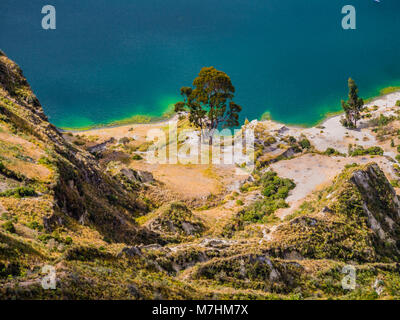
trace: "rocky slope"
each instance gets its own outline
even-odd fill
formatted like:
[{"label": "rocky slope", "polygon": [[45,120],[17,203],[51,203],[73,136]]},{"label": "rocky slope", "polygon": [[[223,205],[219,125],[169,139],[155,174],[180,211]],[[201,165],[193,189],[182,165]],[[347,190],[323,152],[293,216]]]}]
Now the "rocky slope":
[{"label": "rocky slope", "polygon": [[[307,139],[266,137],[261,131],[257,140],[259,167],[237,191],[224,190],[227,200],[210,198],[210,208],[198,207],[195,202],[170,202],[169,197],[151,197],[154,193],[163,194],[168,188],[148,174],[134,171],[121,161],[115,164],[115,153],[128,159],[123,152],[130,140],[121,141],[117,150],[107,147],[117,142],[110,141],[99,149],[85,148],[85,142],[72,144],[70,136],[60,133],[47,119],[38,100],[32,92],[19,67],[0,51],[0,298],[89,299],[308,299],[345,298],[364,299],[387,299],[400,298],[400,203],[396,192],[377,163],[349,164],[328,184],[307,198],[296,210],[292,210],[287,202],[296,185],[291,179],[281,177],[271,170],[270,164],[313,152]],[[44,265],[55,266],[57,280],[56,289],[44,289],[41,283],[46,274],[41,271]],[[343,269],[347,264],[356,267],[356,287],[352,290],[342,288]],[[283,220],[276,217],[278,210],[290,210]],[[228,211],[233,202],[240,209]],[[278,149],[280,153],[272,157],[271,152]],[[213,213],[217,218],[207,219]],[[278,143],[281,147],[271,150]]]}]

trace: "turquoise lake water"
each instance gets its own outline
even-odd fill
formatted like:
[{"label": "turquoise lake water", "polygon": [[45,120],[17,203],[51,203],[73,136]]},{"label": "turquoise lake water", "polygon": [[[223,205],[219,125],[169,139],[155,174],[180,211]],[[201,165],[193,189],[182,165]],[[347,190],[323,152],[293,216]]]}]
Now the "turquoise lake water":
[{"label": "turquoise lake water", "polygon": [[[400,0],[384,0],[378,4],[371,0],[203,0],[45,0],[0,0],[0,48],[20,65],[48,115],[51,122],[60,127],[80,127],[108,123],[138,114],[158,116],[179,99],[180,86],[189,85],[203,66],[214,66],[229,74],[237,91],[236,102],[243,106],[242,118],[256,119],[269,110],[273,119],[292,124],[310,125],[321,119],[325,113],[338,110],[341,99],[346,97],[348,76],[354,77],[360,88],[360,94],[365,97],[377,95],[380,88],[400,84]],[[48,31],[41,29],[41,7],[47,4],[53,4],[57,11],[57,30]],[[341,8],[347,4],[353,4],[357,11],[357,30],[343,30]]]}]

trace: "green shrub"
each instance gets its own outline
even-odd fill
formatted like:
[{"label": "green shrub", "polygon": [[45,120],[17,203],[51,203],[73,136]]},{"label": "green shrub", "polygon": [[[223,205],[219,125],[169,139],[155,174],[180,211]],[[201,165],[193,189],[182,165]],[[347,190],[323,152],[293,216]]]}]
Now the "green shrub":
[{"label": "green shrub", "polygon": [[344,156],[344,154],[340,153],[340,152],[333,148],[329,147],[329,149],[328,147],[324,153],[325,155],[330,156]]},{"label": "green shrub", "polygon": [[268,144],[266,145],[270,145],[276,143],[276,141],[277,141],[275,137],[271,136],[270,136],[264,141]]},{"label": "green shrub", "polygon": [[382,114],[378,117],[370,120],[369,123],[372,126],[378,126],[380,127],[385,126],[391,122],[397,119],[393,116],[389,116],[389,117]]},{"label": "green shrub", "polygon": [[243,205],[243,201],[239,199],[237,201],[236,199],[236,204],[240,206]]},{"label": "green shrub", "polygon": [[58,240],[58,238],[56,239],[52,235],[44,233],[45,234],[40,234],[37,238],[38,240],[43,242],[46,243],[48,242],[48,240],[52,239]]},{"label": "green shrub", "polygon": [[27,226],[32,229],[41,231],[42,229],[43,231],[43,225],[42,225],[35,221],[33,221],[29,223],[28,222]]},{"label": "green shrub", "polygon": [[345,169],[354,168],[352,167],[356,167],[359,165],[356,163],[351,163],[353,164],[349,164],[345,165]]},{"label": "green shrub", "polygon": [[64,257],[67,261],[93,261],[97,259],[113,259],[113,257],[110,253],[101,251],[97,248],[88,246],[74,246],[70,248],[65,252]]},{"label": "green shrub", "polygon": [[397,100],[396,102],[396,106],[400,106],[400,100]]},{"label": "green shrub", "polygon": [[116,195],[112,194],[109,194],[106,196],[109,202],[114,205],[118,203],[118,197]]},{"label": "green shrub", "polygon": [[394,188],[399,188],[400,186],[400,184],[398,180],[391,180],[390,183]]},{"label": "green shrub", "polygon": [[291,136],[290,137],[289,135],[288,140],[290,144],[295,144],[297,141],[295,137]]},{"label": "green shrub", "polygon": [[285,201],[290,191],[295,188],[295,184],[292,180],[279,177],[276,172],[270,171],[264,174],[256,183],[258,185],[262,187],[261,192],[264,198],[248,206],[241,211],[236,218],[239,222],[239,224],[243,222],[249,222],[253,223],[262,222],[266,223],[271,220],[275,211],[280,208],[284,208],[289,207]]},{"label": "green shrub", "polygon": [[133,160],[141,160],[144,158],[142,156],[138,154],[134,154],[132,157]]},{"label": "green shrub", "polygon": [[38,164],[45,165],[45,166],[49,166],[53,163],[46,157],[42,157],[38,160]]},{"label": "green shrub", "polygon": [[259,182],[263,188],[262,193],[265,197],[270,197],[273,199],[285,199],[289,191],[293,189],[295,185],[292,180],[288,179],[281,178],[277,176],[276,172],[268,171],[261,177]]},{"label": "green shrub", "polygon": [[68,245],[72,244],[73,241],[71,237],[69,236],[67,236],[64,241],[64,243]]},{"label": "green shrub", "polygon": [[20,187],[13,189],[0,193],[0,197],[13,197],[17,198],[32,197],[37,195],[34,189],[29,187]]},{"label": "green shrub", "polygon": [[2,227],[8,232],[12,233],[16,233],[16,230],[12,222],[10,221],[8,221],[4,223]]},{"label": "green shrub", "polygon": [[341,123],[343,127],[348,128],[354,128],[354,124],[350,121],[345,118],[343,118],[340,120],[340,124]]},{"label": "green shrub", "polygon": [[355,146],[357,147],[353,149],[350,145],[349,147],[349,156],[353,156],[353,157],[357,156],[370,155],[381,155],[381,157],[384,153],[384,150],[380,147],[376,146],[365,149],[361,146]]},{"label": "green shrub", "polygon": [[300,145],[302,149],[309,149],[311,146],[311,144],[309,140],[305,138],[303,138],[303,139],[299,141],[299,145]]}]

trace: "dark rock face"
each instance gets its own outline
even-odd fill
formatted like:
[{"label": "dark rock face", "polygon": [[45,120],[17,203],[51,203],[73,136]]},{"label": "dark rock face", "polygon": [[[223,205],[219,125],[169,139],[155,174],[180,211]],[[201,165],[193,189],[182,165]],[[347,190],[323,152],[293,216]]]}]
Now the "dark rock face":
[{"label": "dark rock face", "polygon": [[227,248],[235,244],[236,242],[236,241],[221,239],[211,239],[207,238],[202,241],[201,245],[209,248],[222,249]]},{"label": "dark rock face", "polygon": [[364,209],[369,219],[370,226],[381,238],[385,238],[385,233],[389,236],[398,236],[400,231],[400,202],[395,191],[376,163],[368,167],[366,171],[357,171],[353,173],[352,181],[357,187],[363,199]]},{"label": "dark rock face", "polygon": [[322,210],[323,213],[333,213],[333,210],[328,207],[325,206]]},{"label": "dark rock face", "polygon": [[142,256],[142,253],[140,248],[138,247],[132,246],[134,247],[126,247],[122,249],[118,256],[124,256],[124,255],[130,258],[138,257]]},{"label": "dark rock face", "polygon": [[124,168],[120,171],[130,182],[135,183],[151,183],[155,181],[154,177],[153,177],[152,173],[146,171],[142,171],[138,170],[138,171],[131,169]]},{"label": "dark rock face", "polygon": [[145,224],[150,230],[159,234],[166,239],[177,239],[183,236],[199,236],[205,229],[203,223],[197,218],[193,214],[187,207],[185,204],[178,202],[173,202],[159,209],[156,216]]},{"label": "dark rock face", "polygon": [[127,286],[129,294],[133,296],[135,299],[139,299],[142,298],[142,294],[139,289],[138,289],[136,285],[132,284],[131,284]]},{"label": "dark rock face", "polygon": [[104,142],[93,146],[88,149],[89,152],[93,154],[95,154],[104,151],[108,145],[112,144],[116,142],[115,138],[112,138]]},{"label": "dark rock face", "polygon": [[53,213],[52,215],[48,216],[43,218],[43,225],[47,232],[52,232],[55,227],[64,225],[63,224],[63,221],[61,217]]},{"label": "dark rock face", "polygon": [[377,164],[373,164],[368,166],[366,170],[359,170],[354,172],[351,181],[355,185],[361,196],[361,203],[364,215],[366,216],[369,226],[375,234],[374,243],[379,252],[385,255],[390,253],[396,256],[400,257],[400,201],[395,191]]},{"label": "dark rock face", "polygon": [[152,173],[145,171],[137,171],[140,181],[144,183],[151,183],[155,181],[154,177],[153,177]]}]

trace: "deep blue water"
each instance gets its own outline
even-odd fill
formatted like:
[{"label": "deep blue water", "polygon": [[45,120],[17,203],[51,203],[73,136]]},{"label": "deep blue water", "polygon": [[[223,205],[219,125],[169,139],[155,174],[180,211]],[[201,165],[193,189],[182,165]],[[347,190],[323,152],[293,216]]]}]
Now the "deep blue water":
[{"label": "deep blue water", "polygon": [[[379,5],[371,0],[134,0],[0,0],[0,48],[20,65],[52,122],[60,127],[78,127],[106,123],[138,114],[161,115],[169,105],[179,100],[179,87],[189,85],[202,67],[211,65],[228,73],[237,91],[237,102],[243,106],[242,118],[258,118],[268,110],[274,119],[288,123],[309,125],[321,119],[326,112],[336,110],[347,93],[347,77],[352,76],[359,85],[361,95],[365,97],[376,95],[379,88],[391,85],[400,85],[400,0],[383,0]],[[57,12],[57,30],[48,31],[41,29],[41,7],[47,4],[55,5]],[[357,30],[342,30],[341,25],[341,8],[347,4],[355,5],[357,12]]]}]

